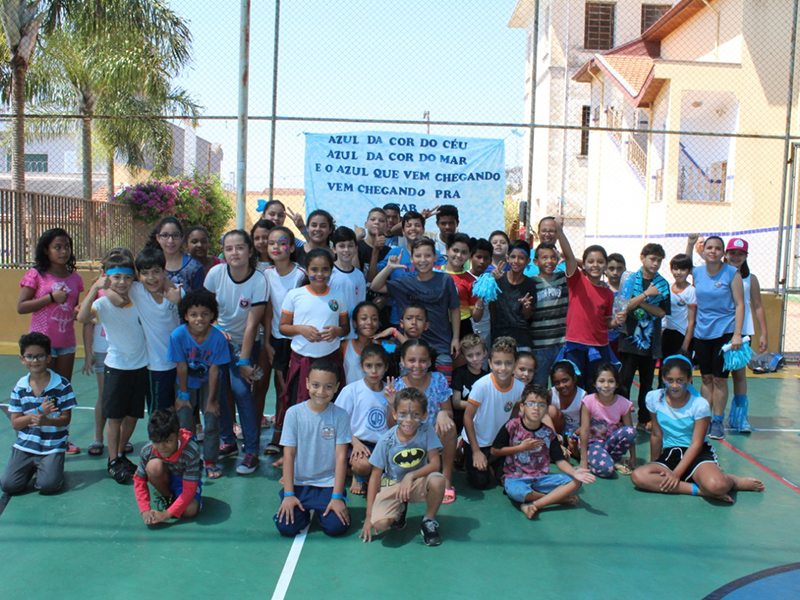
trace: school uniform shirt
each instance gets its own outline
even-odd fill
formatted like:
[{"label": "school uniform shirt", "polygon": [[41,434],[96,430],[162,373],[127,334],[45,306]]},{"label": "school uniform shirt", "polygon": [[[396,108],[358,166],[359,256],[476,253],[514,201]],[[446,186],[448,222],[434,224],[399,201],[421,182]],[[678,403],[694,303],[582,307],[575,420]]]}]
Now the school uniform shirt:
[{"label": "school uniform shirt", "polygon": [[608,344],[608,336],[607,319],[612,316],[614,297],[613,292],[606,287],[596,286],[589,281],[580,268],[576,268],[572,276],[567,277],[569,292],[569,308],[566,318],[566,341],[592,346],[604,346]]},{"label": "school uniform shirt", "polygon": [[271,337],[278,339],[287,339],[287,337],[280,333],[279,328],[281,313],[281,309],[286,296],[290,290],[300,287],[306,276],[306,272],[300,266],[295,263],[293,268],[288,274],[281,276],[275,267],[271,265],[266,266],[262,271],[267,280],[268,286],[268,299],[272,306],[273,314],[271,330]]},{"label": "school uniform shirt", "polygon": [[[168,359],[168,347],[171,334],[180,324],[177,306],[164,296],[159,304],[140,282],[134,282],[129,293],[141,321],[147,343],[148,369],[152,371],[166,371],[176,368],[176,363]],[[186,294],[181,287],[181,297]]]},{"label": "school uniform shirt", "polygon": [[[348,315],[342,298],[328,288],[324,294],[318,295],[313,292],[309,286],[290,290],[287,294],[281,309],[284,314],[292,315],[293,325],[311,325],[321,332],[327,327],[339,325],[340,316]],[[292,338],[291,347],[294,352],[303,356],[318,358],[327,356],[340,348],[340,338],[335,338],[331,341],[310,342],[303,335],[297,335]]]},{"label": "school uniform shirt", "polygon": [[496,281],[500,291],[497,298],[493,303],[494,307],[492,329],[491,333],[493,341],[502,336],[509,336],[515,339],[518,347],[531,347],[532,341],[530,322],[523,317],[523,308],[520,300],[529,294],[532,298],[533,311],[536,312],[536,288],[534,282],[525,276],[519,284],[513,284],[509,282],[507,275]]},{"label": "school uniform shirt", "polygon": [[[8,412],[26,415],[33,414],[45,399],[55,402],[56,410],[48,416],[55,418],[61,416],[62,412],[70,410],[78,405],[70,383],[67,379],[48,369],[49,381],[40,395],[35,394],[30,384],[30,374],[20,378],[10,394]],[[37,455],[46,455],[67,451],[69,426],[29,426],[17,431],[16,440],[13,447],[24,452]]]},{"label": "school uniform shirt", "polygon": [[[343,309],[351,315],[353,310],[358,303],[366,300],[367,283],[364,274],[360,270],[353,268],[349,271],[345,271],[334,265],[329,284],[331,290],[336,294],[343,299]],[[351,326],[351,330],[347,337],[353,339],[358,336]]]},{"label": "school uniform shirt", "polygon": [[254,269],[252,273],[240,281],[236,281],[232,278],[228,265],[222,264],[212,267],[205,279],[205,288],[216,294],[219,310],[218,325],[231,336],[231,341],[237,345],[241,345],[245,334],[250,309],[267,303],[269,293],[267,281],[263,273]]},{"label": "school uniform shirt", "polygon": [[712,340],[717,339],[728,333],[733,333],[735,325],[735,306],[731,286],[733,280],[737,272],[736,268],[723,262],[718,273],[712,277],[708,275],[706,264],[693,270],[693,275],[697,304],[697,313],[694,337],[703,340]]},{"label": "school uniform shirt", "polygon": [[483,369],[477,374],[472,373],[469,369],[468,365],[463,365],[453,370],[451,381],[451,388],[453,392],[460,391],[462,400],[468,399],[475,383],[483,377],[488,374],[488,370]]},{"label": "school uniform shirt", "polygon": [[525,426],[520,417],[510,420],[501,427],[492,444],[495,449],[517,446],[525,440],[533,438],[541,440],[543,444],[537,448],[513,454],[505,457],[503,469],[503,479],[533,478],[548,474],[551,463],[555,463],[565,460],[561,446],[554,430],[542,423],[537,429],[530,429]]},{"label": "school uniform shirt", "polygon": [[589,442],[603,442],[618,429],[623,426],[623,416],[630,413],[633,405],[628,399],[616,394],[613,404],[609,406],[602,404],[595,394],[590,394],[583,397],[582,404],[588,408],[590,415],[590,419]]},{"label": "school uniform shirt", "polygon": [[685,448],[690,446],[694,431],[695,421],[711,416],[709,403],[691,387],[689,400],[683,408],[676,409],[670,406],[667,401],[665,389],[654,390],[648,393],[645,400],[648,411],[655,414],[663,433],[662,449],[677,447]]},{"label": "school uniform shirt", "polygon": [[[524,387],[523,383],[513,378],[508,386],[503,389],[499,386],[493,374],[488,374],[477,381],[470,392],[468,403],[478,407],[473,420],[476,440],[480,448],[491,446],[499,430],[509,419],[514,406],[519,402]],[[465,444],[470,443],[465,429],[462,434],[462,438]]]},{"label": "school uniform shirt", "polygon": [[322,413],[315,413],[309,406],[309,402],[302,402],[289,408],[286,413],[280,445],[296,448],[294,467],[294,486],[334,487],[336,459],[335,453],[337,444],[349,444],[352,440],[348,412],[330,403]]},{"label": "school uniform shirt", "polygon": [[178,363],[186,363],[188,368],[188,389],[198,389],[209,380],[209,370],[214,365],[228,365],[231,361],[230,352],[226,338],[216,327],[211,327],[208,335],[202,344],[198,344],[189,331],[185,323],[173,331],[170,336],[167,356],[168,360]]},{"label": "school uniform shirt", "polygon": [[565,341],[566,329],[566,321],[569,304],[569,288],[564,270],[555,272],[549,279],[538,276],[531,277],[535,287],[535,309],[530,323],[531,333],[531,346],[533,350],[538,350],[563,345]]},{"label": "school uniform shirt", "polygon": [[131,301],[124,307],[116,307],[106,296],[99,298],[92,303],[92,317],[94,322],[102,324],[105,331],[108,344],[108,349],[105,360],[105,365],[118,370],[134,370],[146,367],[149,361],[147,349],[147,343],[139,314]]},{"label": "school uniform shirt", "polygon": [[582,402],[586,394],[585,390],[577,386],[575,398],[567,408],[561,408],[560,397],[555,388],[551,388],[551,404],[561,409],[565,418],[567,430],[571,432],[579,430],[580,424],[580,415]]},{"label": "school uniform shirt", "polygon": [[433,450],[442,449],[442,444],[432,426],[422,423],[413,438],[406,442],[401,441],[397,435],[397,425],[390,429],[379,440],[369,459],[370,464],[383,470],[385,478],[394,482],[400,482],[409,473],[425,467],[429,461],[429,453]]},{"label": "school uniform shirt", "polygon": [[678,331],[684,336],[688,327],[688,314],[689,308],[697,306],[696,294],[694,286],[690,285],[681,291],[673,284],[670,291],[671,312],[663,318],[663,328]]},{"label": "school uniform shirt", "polygon": [[343,340],[342,348],[343,352],[343,365],[345,373],[345,381],[348,385],[364,378],[364,374],[361,365],[361,358],[360,353],[356,350],[354,340],[350,339]]},{"label": "school uniform shirt", "polygon": [[336,406],[346,411],[349,417],[352,436],[362,441],[377,443],[380,438],[387,430],[387,414],[388,406],[382,390],[378,392],[371,390],[363,379],[344,386],[336,400]]},{"label": "school uniform shirt", "polygon": [[[93,331],[93,338],[92,347],[93,353],[100,354],[106,354],[108,347],[108,342],[103,328],[101,324],[96,324]],[[101,297],[105,295],[105,290],[99,290],[97,297]]]}]

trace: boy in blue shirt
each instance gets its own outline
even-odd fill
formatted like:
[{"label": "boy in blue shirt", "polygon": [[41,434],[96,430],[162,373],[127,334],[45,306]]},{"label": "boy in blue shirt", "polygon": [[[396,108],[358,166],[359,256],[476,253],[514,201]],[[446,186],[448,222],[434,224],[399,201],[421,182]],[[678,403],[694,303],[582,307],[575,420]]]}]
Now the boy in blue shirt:
[{"label": "boy in blue shirt", "polygon": [[64,460],[67,447],[71,409],[77,405],[74,394],[69,381],[48,368],[51,360],[51,342],[47,336],[37,331],[21,336],[19,343],[21,355],[19,360],[30,373],[18,381],[10,395],[9,410],[12,427],[19,433],[0,483],[3,492],[10,495],[20,494],[25,490],[32,477],[36,475],[35,487],[43,494],[55,494],[64,484]]}]

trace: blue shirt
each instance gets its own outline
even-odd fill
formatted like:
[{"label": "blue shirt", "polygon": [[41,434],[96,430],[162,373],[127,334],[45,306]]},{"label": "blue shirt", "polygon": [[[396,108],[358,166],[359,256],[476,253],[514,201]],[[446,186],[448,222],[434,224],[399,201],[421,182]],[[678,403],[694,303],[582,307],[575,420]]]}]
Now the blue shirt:
[{"label": "blue shirt", "polygon": [[725,334],[734,332],[735,322],[735,306],[731,286],[733,280],[738,271],[735,267],[728,264],[722,264],[720,271],[713,277],[708,275],[706,265],[695,268],[693,274],[697,303],[697,313],[694,337],[703,340],[712,340],[720,338]]},{"label": "blue shirt", "polygon": [[[405,269],[394,269],[390,276],[390,281],[396,280],[410,274],[416,274],[416,270],[411,261],[411,254],[410,249],[406,248],[394,247],[389,252],[376,266],[379,273],[388,263],[389,258],[393,256],[400,256],[400,264],[405,266]],[[397,324],[400,320],[400,314],[394,299],[391,299],[391,310],[390,323]],[[437,252],[434,266],[440,266],[447,263],[446,257],[442,256]]]},{"label": "blue shirt", "polygon": [[[55,402],[56,411],[47,416],[55,418],[61,416],[61,412],[68,411],[77,406],[76,400],[70,382],[65,378],[48,369],[50,380],[41,395],[37,396],[30,385],[30,375],[21,378],[11,393],[9,404],[9,413],[33,414],[45,399]],[[32,454],[45,455],[60,452],[65,452],[67,448],[69,427],[65,426],[29,426],[17,432],[17,438],[13,447]]]},{"label": "blue shirt", "polygon": [[690,446],[696,421],[711,415],[709,403],[690,386],[690,398],[686,405],[677,409],[670,406],[667,401],[665,389],[654,390],[648,393],[645,400],[648,411],[654,414],[663,433],[662,450],[674,447],[686,448]]},{"label": "blue shirt", "polygon": [[184,289],[187,292],[203,288],[205,276],[205,272],[204,268],[200,262],[188,254],[184,253],[182,265],[180,269],[175,271],[166,271],[168,277],[176,286],[181,285]]},{"label": "blue shirt", "polygon": [[225,365],[231,362],[230,352],[226,338],[217,328],[212,327],[209,334],[202,344],[198,344],[190,334],[185,324],[175,329],[170,336],[167,360],[177,363],[187,363],[188,369],[188,389],[198,389],[209,380],[209,370],[212,365]]}]

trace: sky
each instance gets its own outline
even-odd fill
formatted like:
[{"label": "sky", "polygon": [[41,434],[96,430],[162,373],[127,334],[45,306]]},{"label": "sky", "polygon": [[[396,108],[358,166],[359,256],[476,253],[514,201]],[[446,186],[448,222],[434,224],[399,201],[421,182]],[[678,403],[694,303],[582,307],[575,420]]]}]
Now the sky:
[{"label": "sky", "polygon": [[[282,0],[281,11],[277,115],[282,116],[376,119],[421,119],[427,110],[434,120],[524,123],[525,31],[506,27],[516,0],[403,0],[332,0],[326,3],[308,0]],[[197,134],[213,143],[221,143],[225,156],[222,169],[223,181],[230,183],[236,169],[240,3],[230,0],[223,3],[206,0],[172,0],[169,6],[188,21],[194,38],[192,63],[174,83],[188,90],[204,108],[204,115],[233,117],[224,121],[202,121]],[[275,1],[252,1],[251,24],[249,112],[252,117],[271,115]],[[394,126],[308,122],[278,122],[275,188],[303,187],[304,134],[369,130],[424,131],[424,126]],[[250,120],[248,136],[247,190],[260,192],[269,186],[270,121]],[[433,134],[506,139],[506,165],[512,167],[524,161],[522,138],[511,133],[511,128],[431,126]]]}]

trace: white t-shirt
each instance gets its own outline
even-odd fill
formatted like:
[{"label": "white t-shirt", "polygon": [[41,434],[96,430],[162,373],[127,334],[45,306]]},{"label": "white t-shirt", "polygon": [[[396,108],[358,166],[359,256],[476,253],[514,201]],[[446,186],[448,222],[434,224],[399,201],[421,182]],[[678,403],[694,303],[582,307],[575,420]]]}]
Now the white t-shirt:
[{"label": "white t-shirt", "polygon": [[[336,266],[334,266],[329,284],[332,291],[344,299],[344,306],[347,312],[350,314],[358,303],[366,300],[367,283],[363,272],[354,268],[348,272],[342,270]],[[353,339],[357,337],[356,330],[352,329],[346,338]]]},{"label": "white t-shirt", "polygon": [[345,410],[350,418],[350,426],[352,435],[362,441],[376,443],[387,430],[387,415],[388,407],[383,392],[373,392],[362,379],[344,386],[336,400],[336,406]]},{"label": "white t-shirt", "polygon": [[[580,424],[580,416],[582,403],[586,393],[582,388],[577,387],[576,394],[571,404],[565,409],[561,409],[563,413],[566,421],[566,429],[571,432],[579,430]],[[560,399],[559,395],[555,388],[551,388],[551,403],[557,407],[561,408]]]},{"label": "white t-shirt", "polygon": [[[294,325],[311,325],[321,332],[326,327],[339,325],[340,316],[346,316],[348,312],[344,309],[342,299],[328,288],[326,293],[318,296],[311,291],[309,286],[290,290],[287,294],[282,307],[282,312],[293,316],[292,321]],[[297,335],[292,338],[291,347],[293,351],[303,356],[317,358],[326,356],[336,351],[340,345],[340,339],[336,338],[331,341],[310,342],[303,335]]]},{"label": "white t-shirt", "polygon": [[273,312],[271,332],[272,337],[279,339],[286,339],[286,336],[282,335],[279,330],[279,326],[283,302],[289,290],[299,287],[302,283],[305,277],[306,273],[300,266],[295,264],[293,270],[284,276],[279,275],[278,270],[273,266],[268,266],[263,272],[268,282],[269,298]]},{"label": "white t-shirt", "polygon": [[92,310],[93,320],[102,324],[105,331],[108,344],[107,354],[105,360],[105,365],[118,370],[134,370],[148,366],[147,343],[139,315],[132,302],[124,307],[116,307],[106,296],[96,299],[92,304]]},{"label": "white t-shirt", "polygon": [[697,306],[697,302],[695,288],[691,285],[680,291],[673,285],[670,290],[671,312],[664,317],[662,327],[666,329],[676,330],[685,335],[688,325],[688,311],[690,306]]},{"label": "white t-shirt", "polygon": [[[524,386],[522,382],[512,378],[510,385],[506,388],[500,388],[496,382],[494,375],[490,373],[479,379],[473,386],[469,395],[468,402],[478,407],[473,420],[476,438],[479,446],[485,447],[491,446],[500,429],[509,419],[514,406],[519,402]],[[465,429],[462,434],[463,441],[469,445],[469,440]]]},{"label": "white t-shirt", "polygon": [[[170,335],[180,324],[177,306],[165,298],[159,304],[140,282],[134,282],[130,291],[130,296],[138,312],[147,342],[148,368],[152,371],[167,371],[176,367],[176,363],[167,360]],[[185,295],[183,288],[181,288],[181,297]]]},{"label": "white t-shirt", "polygon": [[241,281],[237,282],[233,280],[226,264],[214,265],[207,275],[204,284],[205,288],[216,294],[219,310],[218,325],[230,335],[233,343],[241,346],[246,329],[249,312],[252,307],[266,304],[268,296],[268,286],[267,281],[263,273],[255,269],[249,277]]},{"label": "white t-shirt", "polygon": [[364,373],[361,364],[361,357],[355,347],[353,340],[348,339],[344,341],[343,363],[345,374],[345,380],[348,385],[364,378]]}]

